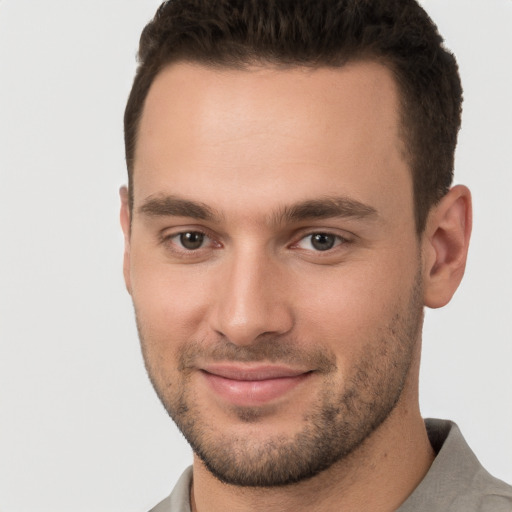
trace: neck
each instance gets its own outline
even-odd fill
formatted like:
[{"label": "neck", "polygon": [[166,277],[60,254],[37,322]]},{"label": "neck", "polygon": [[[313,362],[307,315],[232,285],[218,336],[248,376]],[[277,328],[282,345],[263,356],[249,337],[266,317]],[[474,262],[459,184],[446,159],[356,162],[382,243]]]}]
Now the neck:
[{"label": "neck", "polygon": [[390,512],[396,510],[414,490],[427,472],[434,458],[434,454],[418,407],[413,410],[406,405],[411,401],[403,399],[382,425],[353,452],[348,456],[313,478],[293,485],[273,488],[251,488],[228,485],[217,480],[196,457],[194,461],[194,475],[191,502],[193,512],[225,512],[227,502],[232,512],[248,512],[257,509],[273,512],[299,512],[313,509],[319,512],[349,510],[354,512],[371,510],[377,512]]}]

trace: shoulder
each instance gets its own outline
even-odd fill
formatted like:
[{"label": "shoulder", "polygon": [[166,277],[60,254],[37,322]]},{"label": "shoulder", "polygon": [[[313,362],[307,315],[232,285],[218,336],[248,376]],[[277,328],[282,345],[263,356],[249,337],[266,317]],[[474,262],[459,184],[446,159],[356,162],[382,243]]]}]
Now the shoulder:
[{"label": "shoulder", "polygon": [[190,465],[184,472],[176,484],[171,494],[155,506],[148,512],[190,512],[190,488],[192,481],[192,468]]},{"label": "shoulder", "polygon": [[453,507],[448,510],[452,511],[481,512],[512,512],[512,488],[504,482],[498,481],[498,483],[479,489],[473,491],[464,496],[459,496]]},{"label": "shoulder", "polygon": [[476,474],[468,487],[468,495],[460,497],[460,504],[468,510],[474,510],[478,512],[512,512],[512,486],[490,475],[485,469],[481,468],[481,471]]},{"label": "shoulder", "polygon": [[400,508],[398,512],[415,512],[437,510],[442,510],[446,512],[512,512],[512,487],[504,482],[490,475],[480,463],[464,439],[459,429],[455,423],[445,420],[430,420],[426,421],[427,432],[433,448],[437,455],[430,469],[422,481],[413,493]]}]

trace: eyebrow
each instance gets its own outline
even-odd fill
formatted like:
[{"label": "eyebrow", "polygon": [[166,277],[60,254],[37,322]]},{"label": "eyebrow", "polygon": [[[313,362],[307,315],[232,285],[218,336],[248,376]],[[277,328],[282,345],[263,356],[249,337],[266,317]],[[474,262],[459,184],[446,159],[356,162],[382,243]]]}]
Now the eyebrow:
[{"label": "eyebrow", "polygon": [[153,217],[175,216],[192,218],[200,220],[205,220],[212,221],[221,217],[214,209],[203,203],[185,199],[172,195],[160,197],[149,197],[138,209],[138,213]]},{"label": "eyebrow", "polygon": [[[276,225],[317,219],[338,218],[348,218],[361,219],[378,217],[377,209],[351,198],[327,196],[322,198],[307,200],[282,207],[268,218],[271,225]],[[223,217],[218,211],[203,203],[185,199],[172,195],[167,196],[149,197],[138,209],[138,213],[153,217],[175,216],[192,218],[200,220],[218,221]]]},{"label": "eyebrow", "polygon": [[377,218],[378,214],[377,210],[371,206],[350,198],[329,196],[318,199],[308,200],[291,205],[285,206],[272,216],[271,222],[277,224],[308,220],[334,218],[352,218],[356,219]]}]

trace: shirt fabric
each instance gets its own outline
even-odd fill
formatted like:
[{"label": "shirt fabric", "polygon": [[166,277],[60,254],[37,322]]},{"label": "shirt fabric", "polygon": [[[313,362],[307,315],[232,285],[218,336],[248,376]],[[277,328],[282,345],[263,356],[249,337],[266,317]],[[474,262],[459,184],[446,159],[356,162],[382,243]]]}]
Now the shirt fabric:
[{"label": "shirt fabric", "polygon": [[[436,454],[436,458],[422,481],[396,512],[512,512],[512,487],[490,475],[483,467],[467,444],[456,424],[448,420],[428,419],[425,422],[430,442]],[[183,473],[170,496],[166,498],[149,512],[191,512],[189,498],[192,479],[192,466]]]}]

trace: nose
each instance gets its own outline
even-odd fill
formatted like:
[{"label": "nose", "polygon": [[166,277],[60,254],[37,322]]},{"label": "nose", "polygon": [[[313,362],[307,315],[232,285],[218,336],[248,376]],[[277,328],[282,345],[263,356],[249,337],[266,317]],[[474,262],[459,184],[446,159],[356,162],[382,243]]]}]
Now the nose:
[{"label": "nose", "polygon": [[215,295],[215,303],[211,311],[211,328],[232,343],[240,346],[255,343],[260,339],[272,335],[278,336],[286,333],[293,328],[293,319],[290,296],[287,292],[285,273],[278,263],[273,261],[271,257],[249,251],[241,252],[234,254],[224,262],[222,270],[218,276],[218,291]]}]

